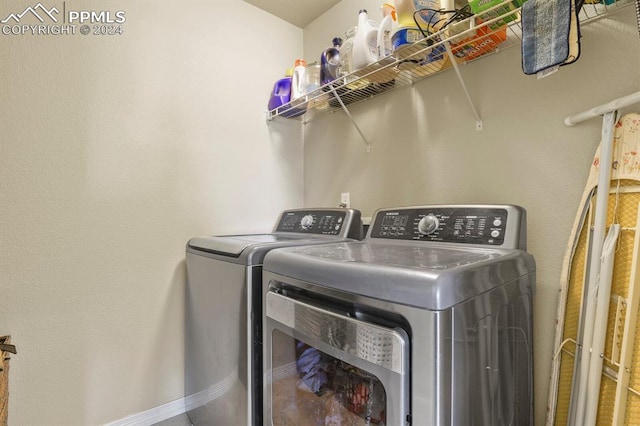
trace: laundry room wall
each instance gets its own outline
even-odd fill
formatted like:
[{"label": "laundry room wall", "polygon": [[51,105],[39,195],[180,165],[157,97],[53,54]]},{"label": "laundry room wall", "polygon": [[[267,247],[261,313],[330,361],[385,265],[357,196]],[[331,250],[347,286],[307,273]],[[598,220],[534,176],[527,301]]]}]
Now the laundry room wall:
[{"label": "laundry room wall", "polygon": [[[554,338],[557,300],[562,259],[587,176],[600,136],[601,122],[595,119],[571,128],[563,126],[563,118],[639,90],[640,44],[632,6],[582,27],[581,55],[578,61],[541,80],[522,74],[520,48],[511,48],[460,68],[485,128],[477,132],[475,119],[453,69],[407,87],[349,107],[354,119],[371,144],[371,152],[367,153],[362,138],[344,113],[327,114],[304,125],[304,157],[305,205],[338,205],[342,191],[350,193],[352,207],[360,209],[368,217],[379,207],[456,203],[512,203],[525,207],[528,213],[528,248],[537,260],[537,289],[534,308],[535,408],[537,425],[544,425]],[[316,60],[332,39],[356,24],[358,9],[367,8],[371,19],[379,20],[379,2],[344,0],[307,27],[304,33],[304,51],[306,60]]]},{"label": "laundry room wall", "polygon": [[[243,2],[169,1],[41,1],[46,9],[126,12],[122,35],[80,34],[52,35],[12,34],[12,20],[8,33],[0,32],[0,220],[0,335],[10,334],[19,352],[11,359],[9,415],[10,425],[101,425],[153,409],[183,397],[184,248],[188,239],[196,235],[270,231],[277,214],[284,208],[303,206],[301,133],[299,122],[267,125],[264,114],[271,86],[302,51],[302,30]],[[7,0],[0,5],[0,20],[36,4],[27,0]],[[40,24],[29,12],[22,17],[22,24]]]}]

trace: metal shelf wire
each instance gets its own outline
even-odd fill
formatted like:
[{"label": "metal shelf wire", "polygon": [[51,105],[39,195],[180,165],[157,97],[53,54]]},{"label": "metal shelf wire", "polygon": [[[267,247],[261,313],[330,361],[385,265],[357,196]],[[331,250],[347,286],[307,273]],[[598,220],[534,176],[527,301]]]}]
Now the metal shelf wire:
[{"label": "metal shelf wire", "polygon": [[[514,46],[521,46],[522,34],[520,11],[517,0],[507,0],[485,11],[451,25],[414,43],[402,47],[389,56],[319,88],[302,97],[267,112],[267,119],[291,116],[292,109],[300,111],[296,118],[305,123],[325,114],[365,101],[391,91],[410,86],[415,83],[454,68],[466,93],[481,129],[481,120],[475,109],[458,70],[459,66],[481,59]],[[619,0],[609,5],[600,3],[593,4],[585,3],[578,15],[582,25],[633,4],[633,0]]]}]

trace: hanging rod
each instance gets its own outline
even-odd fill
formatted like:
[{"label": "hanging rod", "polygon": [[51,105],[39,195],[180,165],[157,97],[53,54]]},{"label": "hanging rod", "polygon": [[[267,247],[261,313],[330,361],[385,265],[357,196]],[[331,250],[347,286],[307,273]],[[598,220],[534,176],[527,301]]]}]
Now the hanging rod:
[{"label": "hanging rod", "polygon": [[573,126],[589,119],[594,118],[619,109],[636,103],[640,103],[640,91],[632,94],[616,99],[608,103],[601,105],[580,113],[565,118],[564,122],[566,126]]}]

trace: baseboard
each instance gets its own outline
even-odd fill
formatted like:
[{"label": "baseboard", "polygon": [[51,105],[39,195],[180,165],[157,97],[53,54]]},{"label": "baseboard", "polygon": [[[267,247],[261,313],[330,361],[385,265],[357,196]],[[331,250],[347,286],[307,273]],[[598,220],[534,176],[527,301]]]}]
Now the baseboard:
[{"label": "baseboard", "polygon": [[176,416],[186,412],[185,398],[181,398],[143,412],[106,424],[105,426],[150,426],[154,424]]}]

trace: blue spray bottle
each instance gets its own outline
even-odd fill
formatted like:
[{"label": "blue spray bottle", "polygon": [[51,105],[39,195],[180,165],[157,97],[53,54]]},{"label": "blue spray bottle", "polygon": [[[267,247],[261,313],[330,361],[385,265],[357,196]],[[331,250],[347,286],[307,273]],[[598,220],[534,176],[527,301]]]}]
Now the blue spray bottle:
[{"label": "blue spray bottle", "polygon": [[320,79],[320,84],[323,85],[327,84],[334,80],[338,77],[338,68],[340,64],[340,48],[342,44],[342,38],[336,37],[332,40],[333,46],[328,48],[323,51],[321,56]]}]

